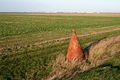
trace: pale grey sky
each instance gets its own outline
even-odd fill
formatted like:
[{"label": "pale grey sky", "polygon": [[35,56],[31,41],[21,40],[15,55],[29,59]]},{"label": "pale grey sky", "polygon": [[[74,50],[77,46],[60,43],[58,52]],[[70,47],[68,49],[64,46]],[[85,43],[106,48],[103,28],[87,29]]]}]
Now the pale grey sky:
[{"label": "pale grey sky", "polygon": [[120,0],[0,0],[0,12],[120,12]]}]

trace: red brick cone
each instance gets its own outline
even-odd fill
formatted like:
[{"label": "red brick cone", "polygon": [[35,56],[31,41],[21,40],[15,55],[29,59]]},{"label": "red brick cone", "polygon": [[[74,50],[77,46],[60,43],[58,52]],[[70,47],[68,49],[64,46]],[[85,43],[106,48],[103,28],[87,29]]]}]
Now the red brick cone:
[{"label": "red brick cone", "polygon": [[73,31],[72,34],[71,39],[69,44],[67,56],[67,60],[70,61],[75,60],[73,59],[81,61],[84,60],[84,54],[82,49],[77,39],[77,36],[75,31]]}]

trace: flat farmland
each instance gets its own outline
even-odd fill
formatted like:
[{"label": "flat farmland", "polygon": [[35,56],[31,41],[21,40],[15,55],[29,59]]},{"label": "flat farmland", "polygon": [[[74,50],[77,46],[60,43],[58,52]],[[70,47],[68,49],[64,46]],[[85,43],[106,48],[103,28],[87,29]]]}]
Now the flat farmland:
[{"label": "flat farmland", "polygon": [[[70,37],[71,35],[72,29],[75,29],[82,47],[83,48],[87,47],[90,43],[104,38],[108,38],[118,36],[120,35],[120,14],[74,14],[55,14],[27,13],[0,13],[0,79],[3,80],[17,80],[15,79],[22,80],[39,80],[45,77],[47,77],[52,70],[51,65],[52,67],[52,63],[60,53],[66,55]],[[97,79],[104,80],[106,75],[108,77],[107,80],[113,79],[113,74],[117,80],[120,78],[120,75],[115,75],[120,73],[120,64],[119,59],[120,61],[120,55],[114,57],[109,61],[105,63],[110,65],[103,66],[93,69],[87,73],[81,74],[78,76],[76,75],[74,79],[77,80],[86,80],[89,78],[90,80]],[[101,74],[100,70],[102,70],[108,74],[109,75],[103,74]],[[119,63],[114,63],[117,61]],[[117,66],[117,68],[115,67],[113,66]],[[92,77],[91,79],[91,75],[92,73]]]}]

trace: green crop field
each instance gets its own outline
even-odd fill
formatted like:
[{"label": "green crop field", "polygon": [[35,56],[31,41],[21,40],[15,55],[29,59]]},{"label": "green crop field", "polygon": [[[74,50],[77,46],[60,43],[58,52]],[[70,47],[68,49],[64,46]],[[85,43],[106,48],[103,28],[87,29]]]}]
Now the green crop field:
[{"label": "green crop field", "polygon": [[[69,42],[69,38],[71,34],[72,29],[75,29],[78,36],[81,36],[78,38],[81,44],[82,48],[83,48],[87,47],[89,43],[105,38],[109,38],[111,37],[120,35],[120,14],[68,14],[50,14],[30,13],[0,13],[0,80],[40,80],[48,76],[52,70],[52,63],[60,53],[66,55]],[[118,54],[118,55],[105,62],[106,63],[102,65],[85,72],[82,74],[77,74],[74,78],[74,80],[119,80],[120,78],[120,54]],[[55,41],[55,39],[63,39],[65,38],[68,37],[68,39],[64,40]]]}]

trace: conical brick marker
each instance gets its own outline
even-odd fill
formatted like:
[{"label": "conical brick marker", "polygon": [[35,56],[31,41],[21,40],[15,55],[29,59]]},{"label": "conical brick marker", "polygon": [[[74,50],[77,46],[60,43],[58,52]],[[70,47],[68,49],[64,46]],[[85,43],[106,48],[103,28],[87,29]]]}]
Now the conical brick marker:
[{"label": "conical brick marker", "polygon": [[67,58],[68,61],[77,60],[81,61],[84,60],[84,54],[82,49],[77,39],[77,36],[75,31],[73,31],[72,34],[71,38],[68,49]]}]

